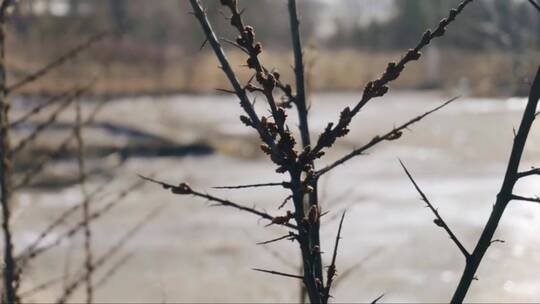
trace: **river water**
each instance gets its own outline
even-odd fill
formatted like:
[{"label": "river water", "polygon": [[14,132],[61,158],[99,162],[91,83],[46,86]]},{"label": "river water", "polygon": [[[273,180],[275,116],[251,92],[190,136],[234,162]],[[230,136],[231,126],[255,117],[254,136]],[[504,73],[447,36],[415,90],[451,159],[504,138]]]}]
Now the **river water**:
[{"label": "river water", "polygon": [[[334,302],[369,302],[384,293],[383,302],[444,302],[450,299],[464,266],[463,257],[443,230],[433,223],[433,216],[422,202],[399,165],[398,158],[405,163],[419,184],[466,247],[472,249],[488,217],[503,176],[513,137],[513,128],[517,128],[526,100],[518,98],[502,99],[461,98],[449,106],[411,127],[399,141],[385,142],[325,176],[321,182],[321,200],[324,210],[331,211],[321,227],[325,262],[329,261],[337,227],[336,215],[347,208],[337,264],[339,273],[346,273],[333,292]],[[290,302],[299,300],[299,281],[251,271],[255,267],[297,274],[299,262],[297,244],[285,241],[264,247],[254,244],[286,234],[282,228],[268,226],[247,214],[221,207],[209,207],[208,203],[195,198],[175,196],[152,184],[145,184],[130,193],[122,203],[92,225],[94,254],[98,258],[153,207],[163,205],[166,209],[126,244],[124,251],[133,254],[124,266],[96,291],[96,301],[119,302]],[[110,180],[107,192],[110,197],[138,179],[136,174],[155,174],[156,178],[173,183],[187,181],[195,188],[279,214],[275,209],[288,194],[280,189],[232,190],[214,190],[209,187],[281,180],[271,164],[258,150],[257,137],[237,120],[241,112],[235,100],[227,96],[180,96],[125,98],[111,101],[99,120],[116,122],[150,132],[178,143],[207,142],[215,148],[215,153],[180,157],[131,157],[122,165],[108,171]],[[540,278],[537,273],[540,262],[540,205],[513,201],[507,210],[495,238],[505,240],[492,246],[483,262],[467,299],[478,302],[540,302]],[[440,104],[450,98],[436,92],[397,92],[369,104],[352,123],[351,133],[320,161],[319,167],[399,124]],[[23,248],[58,214],[81,199],[78,185],[60,189],[26,189],[18,194],[19,210],[16,215],[17,248]],[[67,272],[73,272],[80,268],[82,236],[63,244],[35,261],[23,285],[23,290]],[[313,134],[320,133],[328,121],[336,121],[340,109],[353,103],[359,96],[351,93],[329,93],[313,95],[310,121]],[[537,124],[532,131],[521,168],[540,165],[540,128]],[[533,177],[521,181],[516,190],[521,196],[540,195],[540,178]],[[62,283],[29,299],[46,302],[56,299]],[[114,155],[104,159],[89,160],[90,165],[116,163]],[[104,182],[104,178],[90,178],[88,188],[92,189]],[[115,143],[129,142],[131,138],[116,136]],[[94,141],[103,140],[107,135],[96,132]],[[83,293],[79,291],[72,300],[83,300]],[[265,110],[261,100],[257,105],[260,114]],[[105,271],[97,270],[96,282]],[[74,166],[66,164],[66,170],[73,170]]]}]

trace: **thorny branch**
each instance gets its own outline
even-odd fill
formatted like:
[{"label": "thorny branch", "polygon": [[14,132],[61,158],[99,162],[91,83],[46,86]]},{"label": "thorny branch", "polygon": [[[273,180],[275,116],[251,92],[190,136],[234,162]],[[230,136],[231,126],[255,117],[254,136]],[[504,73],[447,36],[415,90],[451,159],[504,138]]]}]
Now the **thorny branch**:
[{"label": "thorny branch", "polygon": [[92,235],[89,218],[90,214],[90,202],[87,198],[88,196],[88,192],[85,184],[87,175],[86,171],[85,156],[85,147],[83,138],[81,101],[77,100],[75,104],[76,113],[75,137],[77,145],[77,159],[79,175],[79,183],[81,190],[82,196],[84,199],[82,205],[82,211],[84,239],[85,267],[86,303],[93,303],[93,288],[92,277],[93,273],[92,250]]},{"label": "thorny branch", "polygon": [[398,139],[402,136],[402,131],[407,129],[410,126],[420,121],[431,114],[443,108],[459,98],[458,97],[454,97],[441,105],[414,118],[384,134],[385,135],[378,135],[373,138],[366,144],[359,148],[355,149],[346,155],[327,166],[316,172],[316,176],[319,177],[327,173],[338,166],[343,164],[347,161],[355,157],[363,154],[364,152],[383,141],[390,141]]},{"label": "thorny branch", "polygon": [[[155,208],[137,223],[126,233],[110,248],[101,256],[94,261],[93,268],[97,270],[102,267],[114,256],[143,228],[150,222],[159,215],[168,205],[164,204],[159,206]],[[56,303],[65,303],[77,289],[86,280],[84,271],[81,271],[81,274],[66,287],[62,295],[58,299]]]},{"label": "thorny branch", "polygon": [[327,302],[330,296],[330,290],[332,286],[332,284],[336,275],[336,261],[339,243],[340,238],[341,240],[341,235],[342,227],[344,219],[346,212],[343,212],[339,225],[338,231],[336,237],[335,244],[334,248],[331,262],[327,270],[327,283],[325,287],[324,294],[324,301]]},{"label": "thorny branch", "polygon": [[268,270],[256,268],[253,268],[254,271],[257,271],[274,275],[282,276],[287,277],[293,278],[300,279],[302,280],[304,277],[300,275],[297,275],[285,273],[277,271]]},{"label": "thorny branch", "polygon": [[[332,146],[338,137],[345,136],[348,132],[348,127],[352,119],[371,98],[383,96],[388,90],[387,84],[398,78],[408,62],[418,60],[420,56],[420,51],[434,39],[444,35],[446,28],[472,0],[464,0],[457,8],[451,10],[448,17],[442,20],[433,32],[428,30],[414,49],[409,50],[405,56],[397,63],[390,63],[380,79],[369,83],[364,90],[361,101],[352,109],[348,108],[342,111],[339,122],[336,126],[329,124],[313,148],[309,143],[309,130],[307,126],[307,112],[299,108],[300,121],[305,120],[305,124],[300,126],[302,135],[302,151],[295,151],[296,141],[287,126],[285,108],[292,103],[305,107],[305,92],[303,92],[303,67],[295,2],[289,0],[289,14],[291,22],[291,31],[295,56],[295,72],[297,83],[297,95],[293,94],[291,86],[282,83],[278,72],[270,71],[263,66],[258,57],[262,50],[262,43],[255,41],[255,30],[241,19],[243,10],[238,10],[238,0],[223,0],[219,1],[231,12],[229,21],[239,34],[233,44],[244,51],[248,56],[246,63],[248,68],[253,70],[255,74],[245,87],[240,85],[231,67],[199,1],[190,0],[195,16],[201,25],[207,40],[212,47],[240,102],[247,115],[239,117],[244,124],[257,130],[262,141],[261,148],[277,166],[276,172],[289,174],[291,178],[289,184],[295,209],[294,216],[298,230],[298,239],[302,255],[304,274],[303,280],[312,303],[327,302],[324,296],[324,285],[319,236],[321,211],[317,200],[317,186],[318,176],[313,162],[324,154],[323,149]],[[271,116],[258,118],[245,92],[263,93],[270,108]],[[425,116],[421,116],[399,129],[395,129],[380,138],[376,138],[365,147],[367,149],[384,140],[398,139],[403,129]],[[191,194],[208,199],[208,194],[196,193],[185,184],[174,186],[157,182],[179,194]],[[290,102],[279,104],[275,102],[273,92],[276,88],[283,91]],[[338,161],[335,166],[354,156],[355,152]],[[284,221],[289,219],[289,212],[286,216],[276,217]],[[307,196],[309,201],[305,202]]]},{"label": "thorny branch", "polygon": [[[45,252],[61,244],[63,240],[71,238],[79,232],[84,226],[84,221],[79,221],[79,222],[63,233],[58,236],[55,240],[48,244],[41,247],[38,247],[33,250],[25,251],[21,254],[19,256],[17,260],[21,263],[24,264],[28,263],[28,261],[36,258]],[[122,200],[143,184],[139,181],[130,186],[126,189],[116,195],[116,196],[103,206],[89,215],[88,221],[92,222],[100,218],[121,202]]]},{"label": "thorny branch", "polygon": [[515,200],[526,201],[531,202],[540,203],[540,197],[525,197],[517,195],[512,195],[511,198],[511,200]]},{"label": "thorny branch", "polygon": [[9,94],[39,79],[49,73],[49,72],[62,65],[79,54],[104,38],[109,34],[107,33],[99,33],[89,38],[88,40],[72,49],[59,57],[40,69],[17,82],[11,85],[6,88],[6,94]]},{"label": "thorny branch", "polygon": [[44,131],[56,121],[61,113],[66,110],[69,105],[77,100],[81,96],[87,92],[89,88],[87,87],[76,90],[73,94],[72,94],[66,98],[62,104],[49,116],[47,120],[37,125],[33,132],[23,139],[13,148],[12,153],[16,154],[26,147],[29,143],[33,141]]},{"label": "thorny branch", "polygon": [[401,160],[399,161],[406,174],[416,190],[420,195],[422,200],[426,203],[430,210],[432,211],[436,218],[433,223],[442,228],[447,232],[451,239],[456,245],[462,253],[467,261],[470,257],[470,254],[461,243],[452,231],[444,220],[440,215],[438,211],[429,200],[422,190],[420,188],[410,173]]},{"label": "thorny branch", "polygon": [[19,118],[12,122],[11,122],[9,128],[13,128],[29,120],[33,116],[39,113],[44,109],[57,103],[65,100],[71,95],[79,89],[75,88],[73,90],[61,93],[60,95],[54,96],[50,98],[44,102],[37,105],[30,110]]},{"label": "thorny branch", "polygon": [[270,182],[268,183],[248,184],[244,185],[228,186],[217,186],[212,188],[215,189],[242,189],[249,188],[268,187],[279,186],[283,187],[287,187],[287,183],[283,182]]},{"label": "thorny branch", "polygon": [[533,0],[528,0],[530,4],[534,6],[538,11],[539,13],[540,11],[540,5]]},{"label": "thorny branch", "polygon": [[[71,133],[57,146],[55,150],[48,154],[40,156],[35,165],[29,170],[28,170],[14,187],[15,190],[26,186],[30,184],[38,175],[42,171],[46,164],[48,164],[51,159],[57,156],[65,150],[68,146],[72,139],[74,139],[76,135],[76,131],[74,127]],[[96,116],[101,109],[106,103],[108,101],[104,100],[96,105],[90,114],[82,124],[83,127],[88,125],[94,122]]]},{"label": "thorny branch", "polygon": [[266,212],[260,211],[254,208],[244,206],[240,204],[227,200],[193,190],[188,184],[182,183],[177,186],[153,179],[145,176],[139,175],[142,179],[161,185],[165,189],[170,190],[173,194],[184,195],[191,195],[209,200],[210,201],[215,202],[221,205],[238,209],[258,216],[264,219],[269,220],[272,225],[272,223],[285,226],[290,228],[297,229],[295,225],[288,223],[288,221],[284,222],[280,222],[282,217],[273,217]]},{"label": "thorny branch", "polygon": [[17,265],[15,261],[12,229],[11,224],[11,205],[12,187],[11,180],[12,152],[10,147],[9,132],[9,118],[8,116],[10,104],[6,95],[6,77],[5,52],[5,16],[7,8],[13,2],[8,0],[3,0],[0,7],[0,202],[2,213],[3,254],[2,260],[3,264],[2,267],[3,285],[1,293],[1,302],[14,303],[18,301],[17,289],[18,285],[17,269]]},{"label": "thorny branch", "polygon": [[518,179],[530,176],[536,175],[540,175],[540,168],[533,168],[531,169],[526,171],[520,172],[517,175],[517,177]]}]

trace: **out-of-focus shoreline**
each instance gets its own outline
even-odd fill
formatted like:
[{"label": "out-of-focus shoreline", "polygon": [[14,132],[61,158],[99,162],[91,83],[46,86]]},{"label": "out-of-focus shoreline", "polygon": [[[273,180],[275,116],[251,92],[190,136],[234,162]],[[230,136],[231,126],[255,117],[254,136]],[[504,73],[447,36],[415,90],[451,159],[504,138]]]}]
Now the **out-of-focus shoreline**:
[{"label": "out-of-focus shoreline", "polygon": [[[184,54],[180,51],[169,50],[158,56],[150,56],[143,54],[129,54],[130,58],[135,56],[138,60],[123,61],[121,57],[104,59],[103,49],[95,48],[88,53],[73,60],[68,64],[20,90],[14,93],[26,97],[56,95],[71,88],[89,83],[94,76],[98,80],[89,95],[112,98],[138,96],[164,96],[182,94],[215,94],[217,88],[226,89],[230,87],[217,62],[209,50],[193,54]],[[440,90],[453,94],[487,97],[525,96],[528,88],[526,76],[532,74],[531,58],[538,57],[537,53],[519,55],[501,52],[475,52],[443,49],[439,51],[425,51],[421,60],[409,64],[399,79],[391,84],[391,89],[408,90]],[[313,93],[330,92],[361,92],[366,83],[379,77],[389,62],[400,60],[401,53],[396,51],[370,52],[351,49],[323,50],[306,49],[305,54],[306,76],[308,89]],[[47,60],[28,57],[13,50],[8,51],[8,84],[14,83],[54,59],[53,55]],[[269,50],[262,53],[262,59],[266,67],[278,70],[285,83],[293,83],[292,67],[292,54],[286,50]],[[227,54],[242,83],[246,83],[252,75],[251,71],[244,67],[245,55],[238,51],[229,49]]]}]

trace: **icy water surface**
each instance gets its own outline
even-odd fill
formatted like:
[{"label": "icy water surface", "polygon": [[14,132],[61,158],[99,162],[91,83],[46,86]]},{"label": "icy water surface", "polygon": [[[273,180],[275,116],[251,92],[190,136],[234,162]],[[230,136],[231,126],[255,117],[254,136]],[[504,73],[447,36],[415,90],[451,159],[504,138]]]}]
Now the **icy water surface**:
[{"label": "icy water surface", "polygon": [[[513,128],[518,126],[525,99],[494,100],[464,98],[414,126],[398,141],[383,143],[365,155],[335,169],[321,181],[322,208],[331,211],[323,225],[323,250],[328,261],[337,228],[335,215],[348,208],[338,260],[338,270],[349,274],[337,284],[333,295],[336,302],[369,302],[384,292],[383,302],[445,302],[450,299],[463,268],[463,257],[441,228],[433,224],[433,216],[423,205],[398,163],[398,158],[404,161],[420,185],[467,248],[472,249],[489,214],[503,176],[512,141]],[[119,302],[291,302],[299,299],[299,281],[252,272],[253,267],[273,269],[291,273],[299,272],[297,245],[286,241],[265,248],[254,243],[280,236],[287,232],[278,227],[263,228],[265,224],[247,214],[221,207],[208,207],[204,200],[175,196],[152,184],[146,184],[132,192],[122,204],[93,224],[95,256],[102,254],[151,209],[163,204],[167,208],[126,245],[125,251],[133,254],[127,264],[96,291],[96,301]],[[211,190],[211,186],[273,181],[280,181],[271,163],[259,154],[256,136],[238,122],[240,110],[235,100],[229,97],[203,96],[175,96],[155,98],[127,98],[113,101],[101,116],[101,120],[117,122],[145,130],[179,143],[208,142],[217,149],[215,153],[202,156],[149,158],[131,158],[112,172],[112,180],[107,191],[112,196],[137,179],[136,173],[154,174],[157,178],[173,183],[186,180],[194,187],[278,214],[275,209],[287,195],[285,191],[270,189],[239,191]],[[482,264],[468,296],[469,301],[540,302],[540,236],[540,205],[516,202],[509,206],[495,238],[507,241],[494,244]],[[350,136],[339,140],[337,148],[323,158],[322,163],[328,163],[379,134],[449,99],[436,93],[395,93],[368,105],[353,122]],[[18,195],[20,210],[17,214],[18,249],[32,241],[54,216],[80,199],[79,189],[75,186],[63,190],[29,189]],[[82,239],[78,238],[61,246],[33,263],[23,289],[79,268]],[[357,100],[357,94],[316,94],[312,99],[311,126],[314,133],[320,132],[329,121],[337,121],[339,110]],[[537,123],[532,131],[522,168],[540,164],[540,129]],[[519,183],[517,193],[530,196],[540,194],[540,178],[530,178]],[[37,294],[32,300],[47,302],[55,299],[62,283],[57,288]],[[94,188],[104,180],[92,179],[88,188]],[[74,300],[83,300],[82,293],[76,293]],[[259,101],[260,114],[264,106]]]}]

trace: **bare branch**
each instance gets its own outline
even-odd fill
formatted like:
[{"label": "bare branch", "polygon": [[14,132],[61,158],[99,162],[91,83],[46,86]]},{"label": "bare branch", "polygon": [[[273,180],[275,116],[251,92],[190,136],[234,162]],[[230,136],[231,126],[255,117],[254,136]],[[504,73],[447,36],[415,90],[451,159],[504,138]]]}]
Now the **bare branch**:
[{"label": "bare branch", "polygon": [[214,189],[238,189],[251,188],[266,187],[279,186],[286,187],[286,183],[284,182],[271,182],[267,183],[249,184],[246,185],[228,186],[223,186],[211,187]]},{"label": "bare branch", "polygon": [[534,175],[540,175],[540,168],[532,168],[532,169],[522,172],[518,173],[517,176],[518,179]]},{"label": "bare branch", "polygon": [[[221,205],[238,209],[258,216],[264,219],[268,220],[272,222],[275,218],[270,215],[266,212],[260,211],[254,208],[244,206],[240,204],[227,200],[193,190],[190,186],[185,183],[182,183],[177,186],[153,179],[145,176],[139,175],[142,179],[161,185],[165,189],[170,190],[173,194],[186,195],[191,195],[203,198]],[[296,226],[287,222],[279,225],[282,225],[290,228],[297,229],[297,226]]]},{"label": "bare branch", "polygon": [[[123,236],[116,243],[94,262],[93,267],[94,269],[98,269],[102,267],[108,261],[114,256],[143,228],[152,220],[160,214],[168,205],[162,205],[155,208],[144,217]],[[79,276],[67,286],[62,294],[57,301],[57,303],[65,303],[77,289],[85,280],[85,273],[81,272]]]},{"label": "bare branch", "polygon": [[293,241],[297,238],[297,235],[292,232],[289,232],[289,234],[283,236],[270,240],[262,242],[256,243],[256,245],[264,245],[268,244],[282,240],[287,239]]},{"label": "bare branch", "polygon": [[378,301],[382,299],[385,295],[386,294],[381,294],[381,295],[372,301],[371,304],[375,304],[379,302]]},{"label": "bare branch", "polygon": [[[80,209],[85,202],[89,202],[95,199],[98,194],[102,193],[105,188],[108,184],[108,182],[103,184],[98,187],[93,191],[87,195],[81,203],[77,204],[66,210],[61,214],[44,229],[32,243],[25,248],[19,256],[22,257],[33,251],[37,249],[43,240],[56,228],[65,223],[68,218]],[[25,266],[25,262],[21,261],[21,266]],[[21,267],[20,272],[25,267]]]},{"label": "bare branch", "polygon": [[249,117],[249,119],[258,132],[261,137],[268,144],[273,148],[274,144],[274,140],[270,136],[267,131],[262,128],[260,120],[247,96],[246,92],[238,80],[232,68],[210,23],[205,13],[198,0],[190,0],[192,6],[194,10],[194,14],[201,25],[206,37],[221,65],[221,67],[233,87],[236,94],[240,100],[240,104]]},{"label": "bare branch", "polygon": [[[34,295],[55,285],[61,282],[64,278],[64,276],[59,276],[61,277],[56,277],[39,284],[34,287],[30,289],[20,293],[20,297],[23,298],[27,298]],[[26,299],[25,302],[27,302]]]},{"label": "bare branch", "polygon": [[[84,221],[80,221],[75,225],[71,227],[71,228],[60,235],[51,243],[34,249],[30,251],[26,251],[19,255],[18,259],[21,263],[25,264],[30,260],[34,259],[42,254],[47,251],[61,244],[63,240],[68,239],[72,237],[84,227]],[[142,181],[138,181],[126,189],[116,195],[117,196],[99,209],[91,213],[88,218],[89,221],[94,221],[100,218],[107,213],[114,207],[117,205],[126,197],[136,189],[137,189],[142,185]]]},{"label": "bare branch", "polygon": [[267,273],[274,275],[282,276],[287,277],[294,278],[298,279],[303,280],[304,277],[299,275],[290,274],[276,271],[254,268],[251,270]]},{"label": "bare branch", "polygon": [[530,4],[534,6],[536,8],[539,13],[540,13],[540,5],[533,0],[528,0]]},{"label": "bare branch", "polygon": [[16,126],[25,122],[30,118],[35,115],[39,113],[44,109],[59,102],[64,100],[81,88],[75,88],[72,90],[68,91],[56,96],[50,98],[44,102],[34,107],[24,115],[12,122],[11,122],[9,127],[12,128],[16,127]]},{"label": "bare branch", "polygon": [[385,134],[376,136],[370,140],[367,144],[359,148],[355,149],[351,152],[327,166],[318,171],[316,175],[319,177],[327,173],[338,166],[343,164],[349,160],[357,156],[362,155],[366,151],[376,145],[384,141],[390,141],[398,139],[402,135],[402,131],[407,129],[410,126],[420,121],[431,114],[439,110],[448,105],[454,101],[458,99],[458,97],[454,97],[441,105],[414,118],[410,120],[398,127],[393,129]]},{"label": "bare branch", "polygon": [[408,177],[414,186],[416,190],[420,195],[422,199],[427,205],[431,211],[432,211],[436,218],[434,222],[437,226],[442,227],[448,234],[467,260],[470,258],[470,254],[468,252],[455,235],[443,219],[439,214],[437,210],[431,203],[415,181],[401,160],[399,160],[401,165],[405,172]]},{"label": "bare branch", "polygon": [[[30,184],[34,178],[36,178],[50,160],[58,155],[67,148],[71,140],[75,138],[76,134],[75,128],[73,128],[72,132],[66,137],[54,151],[48,154],[41,155],[34,166],[34,167],[27,171],[20,180],[14,187],[14,190],[16,190],[26,186]],[[91,114],[87,118],[81,126],[86,126],[94,122],[96,116],[103,106],[107,101],[103,100],[95,106]]]},{"label": "bare branch", "polygon": [[125,254],[118,259],[117,262],[110,267],[105,274],[103,274],[99,280],[94,285],[94,289],[97,290],[99,289],[107,283],[121,268],[133,258],[134,254],[134,253],[130,252],[130,253]]},{"label": "bare branch", "polygon": [[89,219],[90,211],[90,201],[86,199],[89,195],[85,184],[87,175],[86,171],[85,154],[85,147],[83,138],[82,117],[82,112],[81,103],[78,99],[75,104],[76,114],[75,137],[77,145],[77,158],[79,178],[79,185],[81,189],[81,193],[84,199],[82,205],[83,230],[84,234],[85,270],[86,303],[92,303],[94,294],[93,288],[92,277],[94,270],[93,271],[92,236],[92,232]]},{"label": "bare branch", "polygon": [[66,53],[62,55],[45,66],[21,80],[10,86],[6,87],[6,94],[11,93],[23,87],[28,84],[33,82],[39,79],[49,73],[49,72],[62,65],[69,60],[75,57],[80,53],[90,47],[97,42],[101,40],[106,37],[109,33],[100,33],[95,35],[90,38],[85,42],[77,46]]},{"label": "bare branch", "polygon": [[303,147],[305,148],[311,146],[308,122],[308,111],[306,105],[306,98],[305,87],[304,72],[303,55],[300,37],[300,32],[299,27],[300,23],[297,15],[296,4],[296,0],[289,0],[288,3],[292,42],[294,53],[295,66],[294,68],[296,80],[296,87],[297,93],[293,100],[294,103],[297,107],[299,119],[299,126]]},{"label": "bare branch", "polygon": [[346,212],[343,212],[339,225],[338,231],[336,236],[334,249],[332,257],[331,263],[327,270],[327,283],[325,288],[324,297],[324,302],[327,302],[330,296],[330,292],[332,285],[334,279],[336,274],[336,261],[339,242],[341,235],[342,227],[344,219]]},{"label": "bare branch", "polygon": [[278,210],[283,208],[287,203],[289,201],[292,199],[293,199],[293,195],[290,195],[286,197],[283,201],[278,208]]},{"label": "bare branch", "polygon": [[511,198],[513,200],[517,200],[531,202],[540,203],[540,197],[525,197],[516,195],[512,195]]}]

